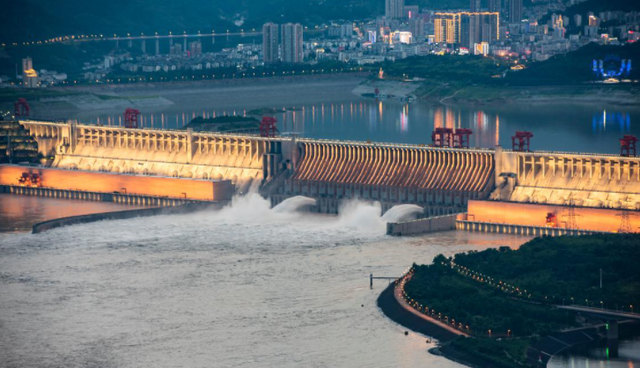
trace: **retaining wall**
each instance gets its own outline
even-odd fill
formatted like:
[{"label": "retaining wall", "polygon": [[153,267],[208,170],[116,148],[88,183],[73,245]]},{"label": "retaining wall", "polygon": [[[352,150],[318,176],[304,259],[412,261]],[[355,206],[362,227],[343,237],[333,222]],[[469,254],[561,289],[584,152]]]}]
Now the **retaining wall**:
[{"label": "retaining wall", "polygon": [[387,235],[400,236],[421,234],[439,231],[456,230],[456,220],[459,215],[457,214],[450,214],[452,215],[447,215],[435,217],[431,217],[404,222],[394,223],[387,223]]},{"label": "retaining wall", "polygon": [[35,188],[87,192],[150,196],[209,201],[221,201],[230,200],[234,192],[233,184],[227,180],[218,181],[137,175],[132,175],[96,172],[10,165],[0,165],[0,185],[20,186],[19,179],[23,173],[37,174],[41,179],[40,187]]},{"label": "retaining wall", "polygon": [[[487,201],[471,200],[468,204],[468,220],[472,222],[498,224],[520,225],[526,227],[544,228],[548,225],[546,220],[548,212],[556,215],[558,228],[566,229],[571,228],[594,232],[617,232],[621,229],[623,222],[623,214],[628,221],[628,231],[637,231],[640,226],[640,212],[620,209],[615,209],[580,207],[574,207],[546,204],[540,204],[494,201]],[[572,225],[572,219],[576,223]]]},{"label": "retaining wall", "polygon": [[145,217],[159,215],[179,214],[192,212],[202,210],[209,208],[220,208],[223,204],[213,203],[189,203],[178,206],[172,207],[159,207],[101,213],[67,217],[45,221],[33,225],[32,230],[33,234],[41,233],[55,228],[72,225],[107,220],[126,219],[138,217]]}]

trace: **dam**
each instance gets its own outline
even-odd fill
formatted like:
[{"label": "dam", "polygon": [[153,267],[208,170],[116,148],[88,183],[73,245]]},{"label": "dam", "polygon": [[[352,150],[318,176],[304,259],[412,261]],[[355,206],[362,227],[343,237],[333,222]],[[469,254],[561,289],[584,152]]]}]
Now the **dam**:
[{"label": "dam", "polygon": [[[611,155],[539,151],[527,152],[504,149],[452,148],[384,143],[304,139],[295,136],[265,137],[250,135],[194,132],[190,130],[140,129],[27,120],[18,122],[36,143],[42,167],[67,174],[70,181],[81,172],[85,175],[115,175],[133,180],[145,178],[180,179],[157,195],[189,199],[191,194],[181,188],[193,181],[213,183],[214,189],[197,187],[198,200],[229,200],[229,190],[217,187],[229,182],[236,193],[244,193],[254,186],[275,205],[290,197],[302,195],[316,199],[316,212],[336,213],[344,200],[357,199],[380,202],[384,211],[398,204],[414,204],[424,208],[424,217],[464,213],[467,220],[509,224],[509,205],[515,204],[520,214],[532,210],[531,226],[547,226],[545,218],[539,214],[545,211],[561,218],[566,208],[599,208],[598,214],[611,219],[592,231],[616,231],[640,227],[635,215],[640,208],[640,158]],[[575,226],[575,216],[551,225],[569,228]],[[0,185],[20,185],[9,175],[0,175]],[[143,194],[150,186],[142,184],[137,189]],[[83,190],[104,191],[87,185]],[[202,195],[203,191],[220,194],[214,196]]]}]

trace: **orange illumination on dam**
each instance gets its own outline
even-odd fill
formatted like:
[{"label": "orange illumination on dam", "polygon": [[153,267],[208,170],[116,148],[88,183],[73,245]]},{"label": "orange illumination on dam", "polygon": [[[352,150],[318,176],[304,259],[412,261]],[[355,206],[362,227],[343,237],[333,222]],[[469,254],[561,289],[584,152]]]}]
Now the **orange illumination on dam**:
[{"label": "orange illumination on dam", "polygon": [[117,192],[126,194],[211,201],[229,200],[233,193],[233,185],[228,181],[215,181],[132,175],[44,168],[34,168],[6,165],[0,165],[0,185],[11,185],[16,186],[20,185],[20,179],[25,171],[30,175],[38,175],[41,181],[40,187],[76,191],[110,193]]}]

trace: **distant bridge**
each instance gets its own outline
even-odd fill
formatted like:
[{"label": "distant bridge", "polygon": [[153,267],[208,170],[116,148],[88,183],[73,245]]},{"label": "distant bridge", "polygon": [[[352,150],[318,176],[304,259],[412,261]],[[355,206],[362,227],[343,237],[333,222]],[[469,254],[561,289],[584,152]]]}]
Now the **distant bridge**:
[{"label": "distant bridge", "polygon": [[640,314],[636,313],[626,312],[614,310],[597,308],[580,306],[576,305],[570,305],[566,306],[557,306],[557,308],[567,310],[578,312],[585,314],[591,315],[605,319],[626,320],[631,320],[640,321]]}]

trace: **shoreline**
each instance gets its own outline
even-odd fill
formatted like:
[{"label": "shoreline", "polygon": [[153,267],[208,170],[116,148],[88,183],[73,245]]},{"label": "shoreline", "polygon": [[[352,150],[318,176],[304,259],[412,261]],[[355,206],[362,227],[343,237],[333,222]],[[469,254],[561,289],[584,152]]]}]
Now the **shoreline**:
[{"label": "shoreline", "polygon": [[385,288],[379,296],[377,300],[377,305],[386,317],[403,327],[407,328],[422,335],[425,335],[437,340],[438,346],[428,350],[430,354],[443,357],[450,360],[463,365],[474,368],[489,368],[494,366],[491,363],[455,350],[448,343],[461,336],[454,333],[440,325],[419,316],[409,311],[398,302],[395,295],[396,283],[394,282]]},{"label": "shoreline", "polygon": [[[425,317],[403,305],[398,299],[396,292],[396,283],[392,283],[381,292],[377,300],[377,305],[385,316],[394,322],[417,333],[430,337],[437,340],[438,345],[428,350],[431,354],[443,357],[460,364],[475,368],[484,368],[501,367],[495,363],[456,349],[450,342],[463,335],[459,331],[453,332],[438,322]],[[544,337],[534,344],[527,348],[527,356],[531,366],[546,367],[552,357],[570,348],[593,341],[598,339],[598,329],[603,325],[599,325],[567,331],[560,331]]]},{"label": "shoreline", "polygon": [[[56,87],[51,90],[63,94],[57,97],[34,98],[29,102],[36,117],[48,119],[71,119],[107,113],[121,113],[125,107],[135,107],[147,112],[170,111],[177,109],[202,109],[204,105],[208,109],[224,108],[233,109],[250,109],[292,107],[318,102],[328,103],[362,99],[351,92],[366,78],[361,74],[350,73],[307,76],[255,78],[228,80],[134,84],[130,85],[112,85],[65,87]],[[0,103],[0,110],[4,109],[9,111],[13,109],[13,102]]]}]

